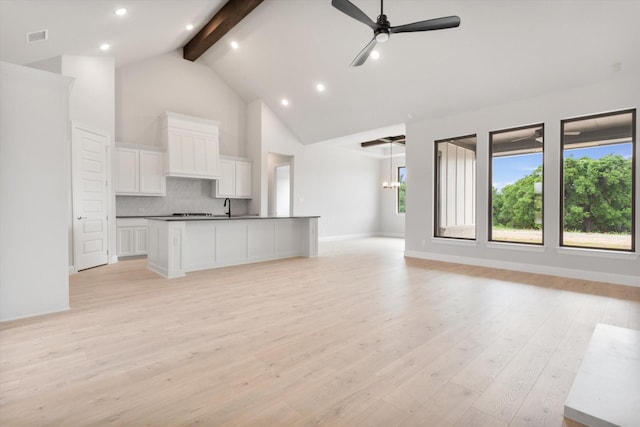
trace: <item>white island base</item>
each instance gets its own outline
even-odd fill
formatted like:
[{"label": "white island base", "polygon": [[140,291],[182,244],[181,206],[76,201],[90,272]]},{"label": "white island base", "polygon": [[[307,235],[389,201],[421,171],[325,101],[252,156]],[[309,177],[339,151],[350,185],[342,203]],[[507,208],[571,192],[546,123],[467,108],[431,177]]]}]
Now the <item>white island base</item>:
[{"label": "white island base", "polygon": [[149,245],[148,250],[148,268],[153,271],[167,278],[183,277],[187,272],[238,265],[299,256],[316,257],[318,249],[317,217],[252,217],[176,220],[170,217],[148,218]]}]

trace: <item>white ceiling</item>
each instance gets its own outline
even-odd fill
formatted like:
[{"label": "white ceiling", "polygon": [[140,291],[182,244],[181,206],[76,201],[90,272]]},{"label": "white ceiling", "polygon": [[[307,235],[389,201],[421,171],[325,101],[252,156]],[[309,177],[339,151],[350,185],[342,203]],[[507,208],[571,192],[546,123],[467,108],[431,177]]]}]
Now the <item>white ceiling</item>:
[{"label": "white ceiling", "polygon": [[[168,52],[184,45],[224,4],[227,0],[0,0],[0,60],[23,65],[61,55],[110,55],[115,57],[116,66],[121,66],[142,59]],[[25,44],[25,33],[48,28],[49,36],[48,41]],[[114,11],[123,6],[129,12],[123,17],[115,16]],[[102,52],[98,47],[107,41],[113,47],[107,52]],[[197,29],[190,33],[185,28],[188,23],[194,24]]]},{"label": "white ceiling", "polygon": [[[396,34],[386,43],[378,46],[382,58],[352,69],[348,64],[372,37],[371,29],[332,8],[330,0],[266,0],[198,61],[208,65],[248,102],[261,98],[305,144],[326,140],[341,141],[344,136],[362,132],[370,140],[383,135],[388,129],[403,130],[406,122],[450,114],[632,74],[640,74],[640,49],[639,0],[433,0],[386,0],[384,11],[393,25],[456,14],[463,20],[459,28],[432,32]],[[117,66],[176,49],[192,36],[183,29],[188,21],[202,26],[221,6],[225,0],[0,0],[0,60],[23,64],[63,54],[100,55],[97,46],[105,40],[112,41]],[[50,40],[38,45],[24,45],[25,32],[44,28],[50,30]],[[379,13],[378,0],[351,0],[374,20]],[[119,19],[112,14],[119,5],[129,8],[129,15]],[[325,83],[327,90],[320,95],[314,88],[317,82]],[[232,39],[241,45],[237,51],[228,46]],[[279,102],[284,96],[291,102],[285,109]]]}]

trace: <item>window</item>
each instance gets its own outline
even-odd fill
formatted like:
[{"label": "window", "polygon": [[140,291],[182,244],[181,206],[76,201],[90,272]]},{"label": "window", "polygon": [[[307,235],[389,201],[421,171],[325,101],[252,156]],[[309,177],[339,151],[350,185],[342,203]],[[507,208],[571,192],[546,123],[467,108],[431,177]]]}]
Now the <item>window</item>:
[{"label": "window", "polygon": [[543,244],[543,168],[544,124],[539,124],[505,130],[490,132],[490,182],[491,188],[489,208],[489,240],[514,243]]},{"label": "window", "polygon": [[406,213],[406,166],[401,166],[397,168],[397,178],[400,185],[397,190],[397,213]]},{"label": "window", "polygon": [[435,175],[434,236],[472,240],[476,238],[476,134],[466,136],[435,141]]},{"label": "window", "polygon": [[566,120],[561,121],[562,172],[561,183],[561,220],[562,228],[560,240],[561,246],[631,251],[635,249],[635,174],[636,126],[635,109]]}]

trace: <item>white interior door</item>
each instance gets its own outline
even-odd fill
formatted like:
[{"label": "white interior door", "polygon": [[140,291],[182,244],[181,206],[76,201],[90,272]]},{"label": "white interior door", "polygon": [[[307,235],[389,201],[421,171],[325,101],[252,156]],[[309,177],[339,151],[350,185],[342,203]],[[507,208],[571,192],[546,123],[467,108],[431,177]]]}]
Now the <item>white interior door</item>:
[{"label": "white interior door", "polygon": [[107,224],[108,208],[107,168],[108,164],[106,148],[109,142],[109,135],[104,131],[93,129],[77,123],[72,123],[72,177],[74,266],[77,271],[108,263],[108,228]]}]

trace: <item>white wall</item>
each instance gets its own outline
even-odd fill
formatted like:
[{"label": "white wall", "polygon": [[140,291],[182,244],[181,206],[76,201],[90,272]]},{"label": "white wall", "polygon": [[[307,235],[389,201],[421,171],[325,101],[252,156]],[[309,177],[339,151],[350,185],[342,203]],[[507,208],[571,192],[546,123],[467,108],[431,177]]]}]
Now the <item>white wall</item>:
[{"label": "white wall", "polygon": [[0,321],[8,320],[69,309],[67,222],[69,218],[70,149],[68,128],[69,92],[72,80],[52,73],[0,62],[0,164]]},{"label": "white wall", "polygon": [[[115,63],[113,57],[77,56],[63,55],[61,61],[61,74],[72,77],[76,80],[70,97],[70,109],[69,116],[71,120],[91,127],[103,130],[110,136],[109,147],[110,153],[113,146],[113,136],[115,132],[115,97],[114,93],[115,77]],[[116,251],[116,237],[115,220],[110,220],[109,225],[109,262],[117,262]],[[111,191],[108,200],[108,205],[109,218],[115,219],[115,193]],[[69,232],[70,236],[70,260],[73,265],[73,243],[72,232],[73,222],[70,215]],[[108,155],[108,169],[107,180],[111,183],[112,169],[111,159]]]},{"label": "white wall", "polygon": [[[268,181],[261,178],[266,175],[267,159],[262,160],[262,112],[263,104],[261,100],[255,100],[247,106],[247,137],[246,154],[252,161],[252,198],[249,202],[249,212],[254,214],[263,215],[267,215],[268,201],[267,197],[268,185]],[[264,193],[265,199],[262,199]]]},{"label": "white wall", "polygon": [[[69,120],[105,131],[110,137],[110,151],[113,145],[113,137],[115,133],[115,66],[114,58],[109,56],[83,56],[64,55],[30,64],[30,67],[61,74],[65,76],[73,77],[75,81],[69,100]],[[110,262],[116,262],[115,221],[109,221],[109,244]],[[69,269],[73,272],[73,221],[70,213],[68,220],[69,258]],[[108,201],[109,205],[108,210],[110,218],[115,218],[115,196],[112,190]],[[110,156],[108,156],[108,171],[107,180],[111,181],[111,169]],[[69,187],[69,199],[71,204],[71,187]]]},{"label": "white wall", "polygon": [[[384,236],[395,237],[405,237],[405,214],[397,213],[397,189],[382,189],[382,182],[389,179],[389,159],[386,158],[380,161],[380,174],[381,178],[379,183],[378,190],[380,193],[380,234]],[[394,176],[396,180],[397,168],[401,166],[406,166],[406,155],[403,153],[399,155],[394,155],[392,162],[392,169]],[[410,171],[407,169],[407,182],[409,179]]]},{"label": "white wall", "polygon": [[273,153],[293,157],[293,215],[319,215],[319,237],[326,238],[372,235],[377,234],[380,226],[379,215],[380,182],[379,161],[370,157],[332,146],[319,144],[303,145],[264,103],[257,101],[249,105],[251,121],[250,128],[255,128],[258,121],[261,135],[252,137],[252,150],[259,151],[254,147],[259,146],[260,157],[254,159],[254,174],[258,173],[260,184],[259,192],[254,186],[254,213],[266,214],[268,202],[268,176],[270,169],[268,163],[268,154]]},{"label": "white wall", "polygon": [[[613,80],[597,84],[437,119],[407,124],[407,169],[411,174],[407,185],[406,254],[411,256],[534,272],[640,286],[640,261],[638,252],[633,254],[581,249],[559,248],[560,214],[560,120],[567,118],[636,107],[640,105],[640,75],[629,78]],[[488,242],[488,193],[490,189],[488,182],[488,133],[493,130],[540,122],[545,122],[544,247],[540,247]],[[433,180],[434,150],[433,141],[468,134],[477,134],[477,242],[453,242],[447,239],[433,239]],[[640,199],[640,161],[636,161],[636,215],[640,210],[638,203]],[[636,248],[640,243],[640,224],[636,223]]]},{"label": "white wall", "polygon": [[73,77],[75,81],[70,100],[70,119],[105,131],[113,137],[115,133],[115,65],[113,57],[76,56],[62,55],[61,71],[62,75]]},{"label": "white wall", "polygon": [[179,51],[174,51],[116,69],[116,142],[161,146],[159,132],[159,117],[165,110],[220,121],[220,154],[245,157],[246,113],[246,103],[209,67],[200,63],[184,60]]}]

